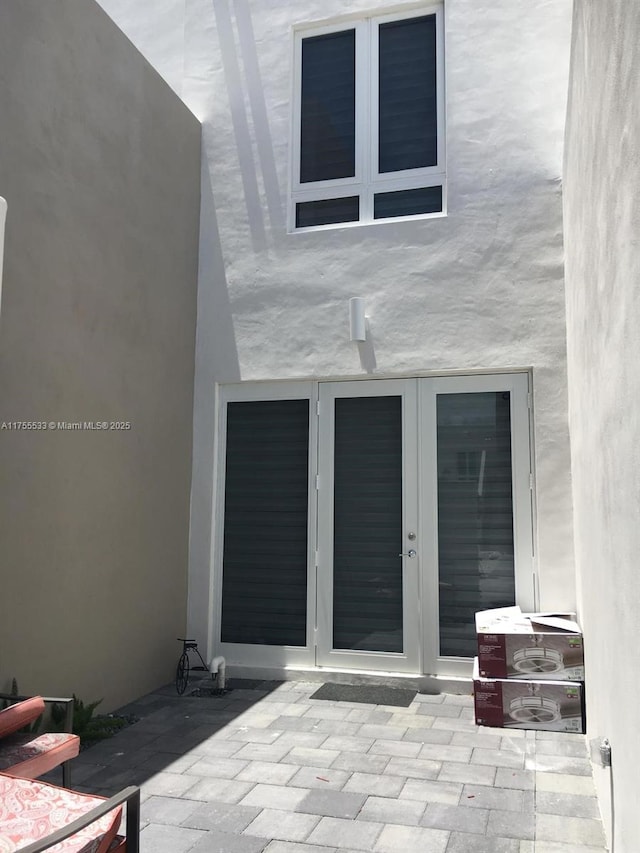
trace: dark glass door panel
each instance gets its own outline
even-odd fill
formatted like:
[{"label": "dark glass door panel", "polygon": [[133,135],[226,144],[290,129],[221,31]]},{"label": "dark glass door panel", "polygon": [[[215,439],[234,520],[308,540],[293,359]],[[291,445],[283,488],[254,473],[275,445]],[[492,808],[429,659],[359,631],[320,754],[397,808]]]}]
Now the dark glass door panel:
[{"label": "dark glass door panel", "polygon": [[510,392],[480,392],[476,393],[442,394],[437,395],[437,443],[440,646],[440,655],[471,657],[476,656],[475,611],[512,605],[515,601]]},{"label": "dark glass door panel", "polygon": [[221,641],[235,643],[306,646],[308,532],[309,400],[303,399],[250,402],[229,402],[227,412],[227,434]]},{"label": "dark glass door panel", "polygon": [[333,649],[402,653],[403,649],[403,588],[401,548],[402,542],[402,401],[400,395],[335,399],[333,603]]}]

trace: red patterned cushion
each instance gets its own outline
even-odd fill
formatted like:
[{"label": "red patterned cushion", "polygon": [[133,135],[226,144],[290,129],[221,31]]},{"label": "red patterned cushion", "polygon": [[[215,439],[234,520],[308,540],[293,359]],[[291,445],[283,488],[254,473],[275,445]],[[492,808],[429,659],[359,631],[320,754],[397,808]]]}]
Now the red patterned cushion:
[{"label": "red patterned cushion", "polygon": [[80,740],[78,736],[66,733],[47,733],[36,736],[29,734],[15,734],[0,741],[0,772],[5,772],[15,776],[31,778],[36,778],[78,755],[80,744]]},{"label": "red patterned cushion", "polygon": [[0,737],[4,737],[17,731],[35,720],[44,712],[45,706],[44,700],[38,696],[19,702],[0,711]]},{"label": "red patterned cushion", "polygon": [[[0,774],[0,852],[10,853],[38,840],[67,825],[104,801],[104,798],[71,791],[43,783]],[[50,848],[50,853],[107,853],[114,839],[121,819],[122,808],[120,807],[64,841]]]}]

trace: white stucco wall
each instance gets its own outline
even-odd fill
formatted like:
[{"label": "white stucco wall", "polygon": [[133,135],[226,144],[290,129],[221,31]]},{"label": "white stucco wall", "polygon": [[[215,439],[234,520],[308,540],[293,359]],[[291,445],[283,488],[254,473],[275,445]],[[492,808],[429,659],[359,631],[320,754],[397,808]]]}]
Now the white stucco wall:
[{"label": "white stucco wall", "polygon": [[622,0],[580,0],[576,3],[573,42],[572,78],[566,149],[566,197],[567,313],[576,554],[579,583],[579,609],[585,632],[587,718],[589,739],[609,737],[612,747],[612,769],[594,768],[604,820],[610,834],[615,824],[614,853],[635,853],[639,848],[640,824],[637,782],[640,753],[636,715],[640,700],[640,630],[639,625],[640,593],[638,508],[640,504],[640,380],[637,372],[640,361],[640,302],[637,295],[640,276],[640,138],[640,5]]},{"label": "white stucco wall", "polygon": [[[284,232],[288,173],[293,26],[353,13],[371,14],[391,7],[380,0],[325,0],[294,4],[286,0],[185,0],[183,97],[204,124],[203,200],[192,510],[190,613],[191,629],[202,636],[209,614],[210,536],[215,382],[303,377],[364,376],[375,359],[375,375],[455,370],[534,368],[537,527],[536,542],[543,607],[575,606],[565,366],[562,220],[560,183],[570,35],[571,0],[445,0],[448,176],[448,216],[436,219],[292,234]],[[371,324],[373,347],[365,356],[348,339],[348,299],[364,295]],[[151,9],[126,9],[118,3],[119,24],[133,35]],[[175,64],[175,57],[155,55],[160,71]],[[101,0],[107,10],[118,0]],[[390,8],[412,8],[401,1]]]}]

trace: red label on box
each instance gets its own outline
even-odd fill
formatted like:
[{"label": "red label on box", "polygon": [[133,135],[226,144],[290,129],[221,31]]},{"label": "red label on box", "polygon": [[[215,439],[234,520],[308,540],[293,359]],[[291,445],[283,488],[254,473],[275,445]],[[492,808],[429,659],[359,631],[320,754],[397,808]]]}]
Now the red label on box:
[{"label": "red label on box", "polygon": [[474,685],[474,694],[475,716],[477,725],[493,726],[501,727],[504,723],[504,719],[502,691],[502,686],[500,682],[494,681],[480,682],[475,680]]},{"label": "red label on box", "polygon": [[480,665],[480,676],[485,677],[488,675],[493,678],[507,678],[506,647],[506,638],[505,634],[496,634],[480,633],[478,636],[478,654]]}]

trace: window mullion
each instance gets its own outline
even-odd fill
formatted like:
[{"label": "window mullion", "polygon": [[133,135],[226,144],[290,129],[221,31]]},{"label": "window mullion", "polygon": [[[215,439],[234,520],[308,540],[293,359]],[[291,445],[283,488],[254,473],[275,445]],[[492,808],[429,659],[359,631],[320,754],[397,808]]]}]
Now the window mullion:
[{"label": "window mullion", "polygon": [[367,187],[370,181],[370,171],[369,164],[370,160],[369,105],[369,91],[370,87],[369,74],[369,37],[370,21],[360,21],[356,27],[356,173],[360,187],[360,221],[369,219],[371,215],[369,209]]},{"label": "window mullion", "polygon": [[379,153],[379,42],[378,34],[379,30],[379,24],[377,20],[369,20],[370,32],[369,36],[370,64],[369,80],[370,90],[368,101],[370,110],[370,128],[369,132],[370,140],[370,167],[369,182],[374,183],[379,177],[378,169]]},{"label": "window mullion", "polygon": [[445,111],[446,98],[445,81],[444,31],[443,20],[443,10],[440,6],[436,11],[436,81],[437,103],[437,151],[438,169],[444,172],[446,163],[446,150],[445,127],[446,116]]},{"label": "window mullion", "polygon": [[291,142],[292,146],[291,159],[291,185],[294,190],[300,187],[301,129],[301,76],[302,36],[299,32],[294,37],[294,67],[292,100],[293,106],[291,132]]}]

